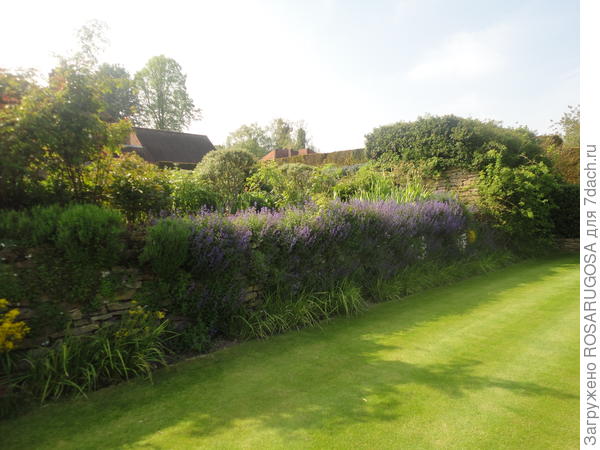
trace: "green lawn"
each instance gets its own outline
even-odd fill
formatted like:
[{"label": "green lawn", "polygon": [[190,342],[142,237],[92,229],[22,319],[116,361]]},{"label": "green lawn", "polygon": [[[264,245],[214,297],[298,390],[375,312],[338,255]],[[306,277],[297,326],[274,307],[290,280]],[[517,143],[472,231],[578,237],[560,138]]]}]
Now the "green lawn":
[{"label": "green lawn", "polygon": [[217,448],[331,448],[406,449],[425,448],[496,449],[561,449],[578,448],[578,264],[575,255],[522,263],[494,273],[377,306],[359,317],[335,320],[319,328],[286,334],[269,340],[245,343],[159,371],[153,385],[140,381],[116,386],[91,394],[88,398],[54,403],[11,421],[0,422],[0,448],[32,448],[143,448],[164,449]]}]

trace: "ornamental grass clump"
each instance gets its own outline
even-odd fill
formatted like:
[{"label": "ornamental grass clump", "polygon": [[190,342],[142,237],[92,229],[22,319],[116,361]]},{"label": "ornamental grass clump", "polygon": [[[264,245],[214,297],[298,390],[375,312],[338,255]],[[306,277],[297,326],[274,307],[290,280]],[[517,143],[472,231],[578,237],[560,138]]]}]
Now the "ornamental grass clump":
[{"label": "ornamental grass clump", "polygon": [[79,336],[67,335],[64,339],[57,341],[49,348],[21,353],[3,361],[5,374],[0,380],[0,388],[4,388],[23,401],[34,400],[43,403],[51,399],[57,399],[69,394],[84,395],[88,392],[110,384],[140,376],[151,380],[153,369],[166,365],[167,342],[173,337],[173,333],[167,330],[167,323],[162,312],[156,311],[148,311],[139,306],[129,311],[118,323],[104,327],[95,334]]}]

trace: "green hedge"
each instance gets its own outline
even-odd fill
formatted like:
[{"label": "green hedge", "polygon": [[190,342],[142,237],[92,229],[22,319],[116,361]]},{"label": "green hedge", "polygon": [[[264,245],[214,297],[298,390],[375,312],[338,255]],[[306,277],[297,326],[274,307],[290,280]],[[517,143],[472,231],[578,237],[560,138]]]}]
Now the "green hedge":
[{"label": "green hedge", "polygon": [[567,238],[578,238],[580,234],[580,186],[577,184],[563,184],[558,186],[551,196],[556,206],[552,213],[552,217],[555,227],[555,232],[558,237]]},{"label": "green hedge", "polygon": [[340,166],[348,166],[367,162],[369,159],[364,149],[356,149],[352,150],[348,150],[326,153],[316,153],[305,155],[300,155],[284,158],[280,158],[275,160],[278,164],[295,163],[300,163],[313,166],[319,166],[329,164]]},{"label": "green hedge", "polygon": [[493,121],[483,121],[447,115],[438,117],[432,116],[422,117],[412,122],[401,122],[377,128],[366,136],[366,155],[370,158],[375,159],[387,155],[393,155],[404,161],[427,160],[433,164],[435,169],[442,170],[454,168],[481,169],[490,163],[495,163],[499,158],[502,166],[515,167],[529,160],[538,161],[543,153],[534,133],[525,128],[506,128]]}]

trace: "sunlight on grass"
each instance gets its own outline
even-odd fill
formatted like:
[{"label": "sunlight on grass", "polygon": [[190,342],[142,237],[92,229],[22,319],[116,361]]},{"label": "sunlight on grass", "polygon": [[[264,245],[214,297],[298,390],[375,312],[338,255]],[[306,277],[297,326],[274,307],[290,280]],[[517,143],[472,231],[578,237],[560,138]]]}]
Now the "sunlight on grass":
[{"label": "sunlight on grass", "polygon": [[530,261],[449,287],[430,290],[396,301],[376,305],[359,317],[337,319],[318,328],[289,333],[264,341],[248,342],[159,371],[153,385],[138,381],[106,389],[90,395],[90,399],[60,402],[0,425],[0,430],[8,448],[333,448],[576,448],[578,441],[578,377],[577,360],[578,265],[574,256],[542,261]]}]

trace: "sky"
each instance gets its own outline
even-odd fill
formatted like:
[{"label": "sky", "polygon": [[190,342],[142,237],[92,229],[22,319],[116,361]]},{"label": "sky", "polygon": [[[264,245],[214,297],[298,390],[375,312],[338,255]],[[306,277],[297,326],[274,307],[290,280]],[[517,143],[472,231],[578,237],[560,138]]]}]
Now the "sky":
[{"label": "sky", "polygon": [[45,75],[56,64],[56,55],[66,55],[76,47],[75,31],[92,19],[107,24],[108,45],[100,61],[120,64],[132,74],[141,69],[150,57],[163,54],[178,61],[187,77],[188,90],[204,118],[191,124],[188,132],[206,134],[214,144],[223,144],[228,134],[243,124],[265,125],[277,117],[304,122],[314,147],[323,152],[363,147],[364,136],[380,125],[415,120],[420,116],[448,114],[501,121],[505,126],[526,126],[540,134],[551,132],[552,120],[558,120],[569,105],[579,104],[579,2],[575,0],[392,0],[254,1],[250,0],[170,1],[22,1],[2,5],[4,43],[0,49],[0,68],[35,68]]}]

